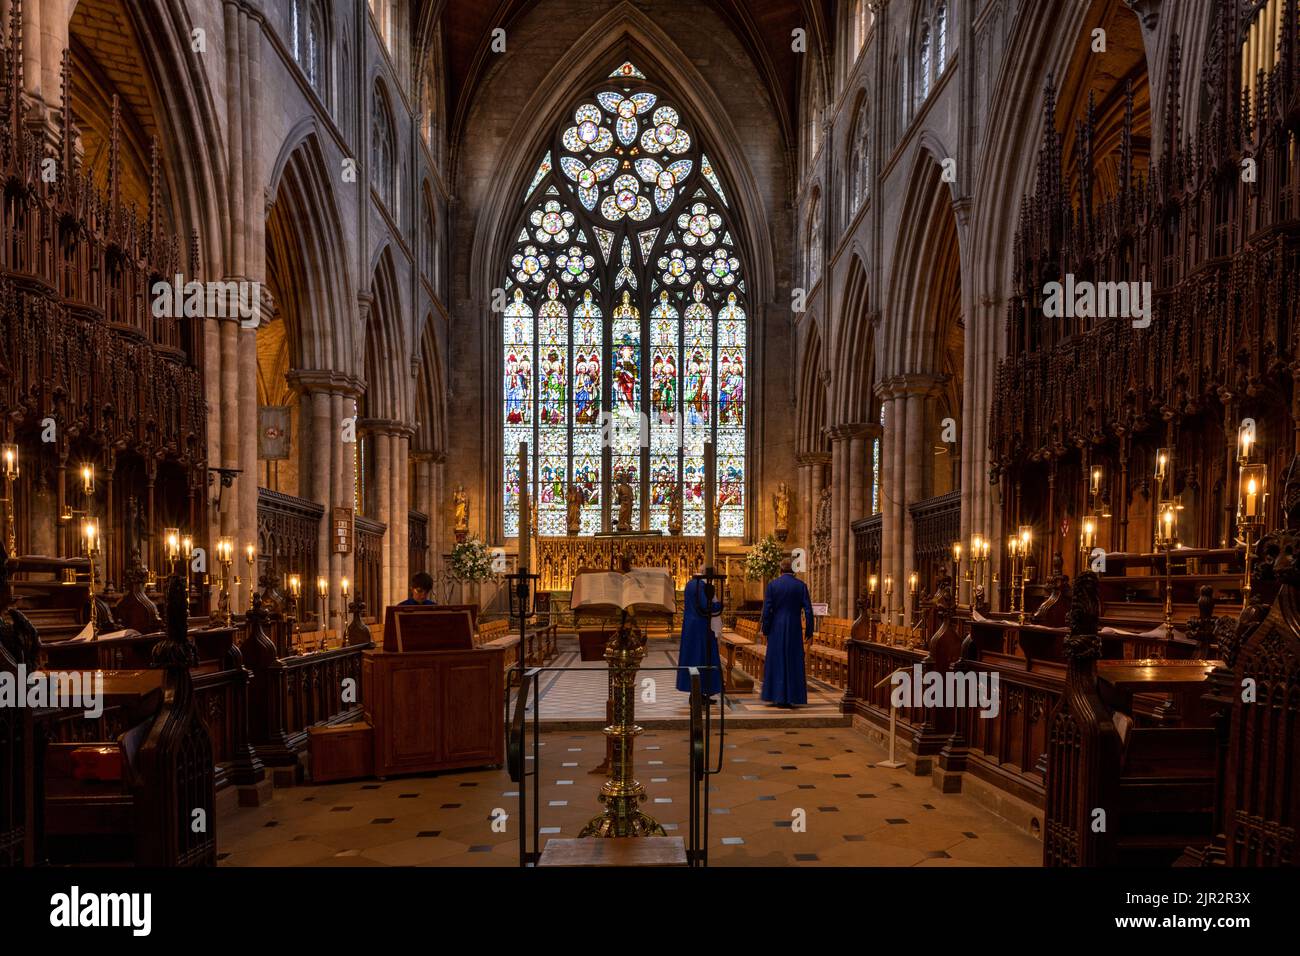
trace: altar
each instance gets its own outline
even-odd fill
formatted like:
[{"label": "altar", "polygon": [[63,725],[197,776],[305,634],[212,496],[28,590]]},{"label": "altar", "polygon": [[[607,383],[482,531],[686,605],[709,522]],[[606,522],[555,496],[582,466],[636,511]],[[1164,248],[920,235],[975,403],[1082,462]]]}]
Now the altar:
[{"label": "altar", "polygon": [[582,569],[618,568],[622,555],[627,554],[633,567],[665,567],[674,580],[675,591],[682,592],[687,581],[704,565],[705,543],[702,537],[634,533],[594,537],[539,537],[535,539],[536,567],[541,576],[538,587],[542,591],[568,591],[577,572]]}]

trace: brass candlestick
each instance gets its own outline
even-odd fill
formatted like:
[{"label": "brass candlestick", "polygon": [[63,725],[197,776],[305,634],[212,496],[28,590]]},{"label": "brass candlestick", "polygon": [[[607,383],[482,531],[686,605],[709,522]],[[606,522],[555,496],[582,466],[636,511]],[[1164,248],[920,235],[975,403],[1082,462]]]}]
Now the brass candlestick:
[{"label": "brass candlestick", "polygon": [[1243,603],[1248,603],[1251,588],[1252,548],[1263,535],[1265,507],[1267,496],[1267,465],[1249,462],[1249,444],[1243,439],[1244,452],[1240,463],[1239,476],[1239,495],[1237,513],[1238,542],[1245,547],[1244,566]]},{"label": "brass candlestick", "polygon": [[299,635],[298,605],[301,594],[301,577],[297,574],[289,574],[288,579],[288,585],[290,593],[289,610],[290,636],[290,646],[288,650],[288,656],[298,656],[298,651]]},{"label": "brass candlestick", "polygon": [[16,543],[16,521],[13,485],[19,475],[18,448],[17,443],[4,443],[0,448],[0,464],[5,482],[5,497],[4,497],[8,554],[12,558],[17,556]]},{"label": "brass candlestick", "polygon": [[1165,583],[1163,624],[1167,635],[1173,630],[1172,573],[1172,552],[1175,548],[1177,503],[1171,499],[1160,502],[1158,514],[1156,546],[1165,550],[1164,574]]},{"label": "brass candlestick", "polygon": [[213,623],[222,626],[230,625],[232,618],[229,587],[230,569],[233,563],[233,542],[231,538],[223,536],[217,541],[216,555],[219,566],[221,570],[219,582],[220,587],[218,599],[218,606],[211,616]]},{"label": "brass candlestick", "polygon": [[97,519],[87,516],[82,523],[82,533],[85,544],[88,561],[89,585],[89,621],[92,639],[96,638],[98,625],[97,604],[95,590],[96,585],[95,562],[96,555],[99,551],[99,528]]},{"label": "brass candlestick", "polygon": [[613,721],[604,731],[614,747],[611,775],[602,786],[599,799],[605,811],[589,820],[578,836],[621,837],[667,836],[663,826],[641,810],[640,806],[647,798],[644,788],[634,777],[633,742],[643,729],[634,723],[635,707],[636,675],[645,653],[645,636],[628,613],[624,610],[619,627],[606,642],[605,656],[609,669],[610,692],[613,702]]}]

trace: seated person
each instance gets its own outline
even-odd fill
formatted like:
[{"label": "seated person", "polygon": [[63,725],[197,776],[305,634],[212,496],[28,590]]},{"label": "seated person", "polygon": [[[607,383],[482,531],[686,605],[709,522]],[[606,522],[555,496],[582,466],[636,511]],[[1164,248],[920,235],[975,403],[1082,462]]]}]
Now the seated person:
[{"label": "seated person", "polygon": [[421,605],[428,606],[436,605],[436,602],[430,596],[434,583],[431,575],[426,572],[418,572],[410,579],[410,598],[400,602],[399,606]]}]

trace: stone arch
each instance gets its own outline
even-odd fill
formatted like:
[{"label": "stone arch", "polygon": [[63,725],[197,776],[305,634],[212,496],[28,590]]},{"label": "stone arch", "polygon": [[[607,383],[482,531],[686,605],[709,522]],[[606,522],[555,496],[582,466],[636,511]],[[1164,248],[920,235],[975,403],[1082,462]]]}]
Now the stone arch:
[{"label": "stone arch", "polygon": [[354,300],[345,251],[342,247],[343,228],[314,121],[308,119],[291,131],[273,168],[267,192],[274,197],[268,214],[266,234],[268,280],[277,299],[277,311],[289,324],[290,357],[295,368],[328,370],[355,377],[359,375],[356,359],[355,323],[349,306]]},{"label": "stone arch", "polygon": [[[934,375],[939,373],[942,355],[941,330],[938,323],[942,291],[936,284],[936,264],[955,261],[955,277],[961,281],[961,252],[955,213],[952,207],[952,184],[943,183],[940,163],[944,154],[936,138],[924,136],[904,201],[902,220],[904,224],[898,238],[888,298],[893,352],[886,360],[890,374],[920,373]],[[956,311],[961,311],[959,293]]]},{"label": "stone arch", "polygon": [[517,121],[505,139],[513,145],[505,165],[495,176],[501,187],[490,191],[476,217],[490,228],[476,230],[469,263],[469,287],[473,300],[486,304],[499,280],[500,263],[514,237],[517,205],[536,169],[536,161],[561,114],[585,88],[602,79],[626,59],[637,63],[690,110],[692,122],[718,167],[725,171],[734,220],[747,254],[753,289],[750,297],[757,302],[775,299],[776,267],[765,203],[738,133],[706,78],[653,19],[630,3],[623,2],[595,22],[553,66],[527,103],[521,104]]},{"label": "stone arch", "polygon": [[391,243],[386,240],[379,248],[372,265],[371,304],[365,332],[364,367],[366,388],[365,418],[401,422],[409,422],[406,381],[407,377],[401,372],[408,367],[403,358],[406,353],[402,331],[403,311],[400,286],[397,279]]},{"label": "stone arch", "polygon": [[[206,277],[226,276],[244,268],[233,261],[235,252],[230,239],[234,227],[230,214],[228,174],[222,122],[205,71],[204,58],[193,55],[191,33],[195,25],[183,0],[68,0],[66,20],[55,17],[55,28],[73,29],[78,8],[96,6],[117,12],[129,22],[141,62],[149,79],[150,114],[155,120],[166,185],[164,196],[169,202],[179,235],[198,235],[201,268]],[[49,104],[57,104],[57,87],[43,92]],[[71,44],[75,37],[71,33],[57,40]],[[186,157],[184,162],[167,162],[168,157]]]},{"label": "stone arch", "polygon": [[804,343],[802,360],[799,367],[798,402],[799,411],[796,446],[799,454],[827,451],[826,429],[828,424],[827,411],[827,393],[828,377],[825,367],[820,334],[817,322],[810,318]]},{"label": "stone arch", "polygon": [[863,261],[856,253],[851,259],[849,274],[840,297],[839,321],[836,326],[836,346],[833,353],[838,357],[833,374],[834,379],[832,421],[838,423],[873,422],[879,413],[872,414],[876,404],[873,392],[876,376],[876,363],[874,335],[875,327],[870,307],[869,278]]}]

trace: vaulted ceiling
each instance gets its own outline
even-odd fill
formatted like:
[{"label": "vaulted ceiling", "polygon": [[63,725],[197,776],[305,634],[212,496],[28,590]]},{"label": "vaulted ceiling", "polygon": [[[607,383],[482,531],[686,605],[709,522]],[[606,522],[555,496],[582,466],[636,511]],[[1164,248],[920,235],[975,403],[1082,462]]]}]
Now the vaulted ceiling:
[{"label": "vaulted ceiling", "polygon": [[[773,108],[788,141],[793,145],[798,113],[800,74],[803,64],[803,53],[792,50],[792,30],[805,28],[808,50],[827,49],[833,17],[834,0],[705,0],[716,8],[746,49],[771,98]],[[538,4],[540,0],[421,0],[422,6],[413,12],[413,21],[423,44],[433,33],[433,25],[442,17],[447,109],[450,117],[453,140],[459,131],[476,89],[490,62],[488,54],[493,30],[499,27],[508,30],[512,22]]]}]

